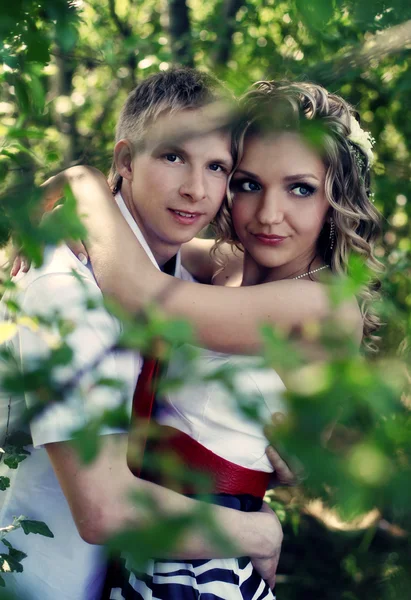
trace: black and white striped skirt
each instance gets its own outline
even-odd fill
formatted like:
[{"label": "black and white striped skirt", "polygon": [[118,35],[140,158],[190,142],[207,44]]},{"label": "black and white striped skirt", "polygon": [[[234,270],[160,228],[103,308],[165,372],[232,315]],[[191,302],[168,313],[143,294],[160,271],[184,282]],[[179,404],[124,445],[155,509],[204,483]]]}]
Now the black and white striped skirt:
[{"label": "black and white striped skirt", "polygon": [[[239,558],[183,561],[163,560],[156,560],[150,561],[144,573],[136,573],[127,568],[127,558],[121,561],[123,569],[119,571],[110,588],[108,598],[112,600],[268,600],[275,600],[275,596],[267,584],[253,567],[249,557]],[[248,512],[258,510],[261,506],[261,500],[248,496],[230,496],[218,493],[215,497],[215,503]]]}]

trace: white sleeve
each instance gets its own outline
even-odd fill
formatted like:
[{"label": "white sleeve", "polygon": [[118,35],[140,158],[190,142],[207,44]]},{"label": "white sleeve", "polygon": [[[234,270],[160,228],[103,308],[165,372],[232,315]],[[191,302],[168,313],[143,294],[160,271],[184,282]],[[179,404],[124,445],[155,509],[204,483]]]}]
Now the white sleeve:
[{"label": "white sleeve", "polygon": [[[66,273],[54,273],[41,276],[30,283],[20,299],[20,304],[24,314],[48,316],[58,311],[63,318],[71,322],[72,331],[67,338],[67,342],[73,350],[73,356],[69,365],[56,368],[57,381],[62,383],[72,380],[79,370],[86,370],[102,357],[97,367],[91,369],[79,379],[78,385],[60,402],[58,398],[53,399],[45,411],[31,422],[31,429],[34,446],[39,446],[52,442],[70,440],[73,431],[85,425],[92,417],[106,409],[115,408],[123,399],[121,393],[116,389],[92,385],[100,377],[119,378],[115,354],[109,351],[116,342],[120,331],[119,323],[101,306],[101,293],[94,281],[85,279],[82,286],[74,275]],[[33,366],[39,357],[52,356],[61,340],[57,330],[51,332],[42,327],[36,330],[22,326],[19,330],[18,349],[23,372]],[[29,408],[42,397],[40,393],[26,393],[26,403]],[[86,298],[95,299],[98,308],[87,310],[85,302]],[[121,430],[105,428],[102,433],[116,433]]]}]

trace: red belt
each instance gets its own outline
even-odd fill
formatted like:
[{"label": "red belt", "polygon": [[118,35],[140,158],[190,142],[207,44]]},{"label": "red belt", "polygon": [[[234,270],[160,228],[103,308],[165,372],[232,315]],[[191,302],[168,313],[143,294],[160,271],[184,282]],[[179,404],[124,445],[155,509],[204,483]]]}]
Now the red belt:
[{"label": "red belt", "polygon": [[[207,489],[201,488],[201,493],[224,493],[233,495],[250,494],[256,497],[263,498],[269,484],[271,473],[254,470],[237,465],[217,455],[186,434],[174,428],[166,426],[159,426],[159,439],[149,442],[147,449],[148,453],[168,457],[171,453],[179,459],[184,467],[195,474],[206,474],[210,483]],[[148,466],[144,465],[141,477],[157,482],[187,494],[199,493],[198,485],[191,483],[178,486],[169,481],[170,475],[169,471],[159,478]]]}]

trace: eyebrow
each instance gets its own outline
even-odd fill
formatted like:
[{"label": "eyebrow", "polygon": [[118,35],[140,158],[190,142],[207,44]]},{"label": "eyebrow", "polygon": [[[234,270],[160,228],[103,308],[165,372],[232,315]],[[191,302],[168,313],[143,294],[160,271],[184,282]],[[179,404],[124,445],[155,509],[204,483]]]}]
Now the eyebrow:
[{"label": "eyebrow", "polygon": [[178,153],[184,153],[184,149],[180,146],[174,142],[170,140],[162,140],[157,143],[151,147],[151,152],[155,153],[156,152],[160,152],[167,151],[171,153],[173,152]]},{"label": "eyebrow", "polygon": [[[158,152],[167,151],[170,153],[179,153],[177,154],[187,155],[187,152],[184,147],[172,142],[168,143],[165,141],[161,141],[152,148],[151,152]],[[232,156],[228,154],[227,156],[216,158],[218,157],[211,158],[207,160],[207,162],[221,164],[230,171],[233,167],[233,160]]]},{"label": "eyebrow", "polygon": [[240,173],[252,179],[260,180],[259,179],[258,175],[243,169],[237,169],[234,171],[234,175]]},{"label": "eyebrow", "polygon": [[[284,177],[285,182],[286,181],[294,181],[307,178],[315,179],[316,181],[320,181],[320,180],[317,176],[312,173],[303,173],[301,174],[295,174]],[[259,176],[256,174],[246,170],[242,169],[237,169],[234,173],[235,176],[238,172],[246,176],[252,178],[250,179],[260,180]]]},{"label": "eyebrow", "polygon": [[294,181],[299,179],[310,178],[320,181],[320,180],[317,176],[312,173],[305,173],[301,174],[297,174],[284,177],[284,180],[289,181]]}]

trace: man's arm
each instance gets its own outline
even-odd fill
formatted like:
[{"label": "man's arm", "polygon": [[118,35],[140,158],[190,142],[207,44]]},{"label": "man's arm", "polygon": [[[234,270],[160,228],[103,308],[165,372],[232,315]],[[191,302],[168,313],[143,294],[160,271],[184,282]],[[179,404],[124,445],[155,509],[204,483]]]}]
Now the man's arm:
[{"label": "man's arm", "polygon": [[[128,497],[131,492],[146,493],[165,515],[190,513],[193,509],[201,507],[200,503],[154,484],[135,478],[127,467],[127,434],[113,431],[101,437],[102,447],[98,457],[91,465],[83,465],[69,441],[73,430],[83,426],[96,412],[116,407],[122,396],[111,388],[99,388],[90,384],[101,377],[117,378],[122,375],[117,370],[117,362],[109,353],[99,371],[80,388],[63,402],[52,403],[41,417],[31,425],[34,444],[45,446],[82,538],[89,543],[103,543],[111,534],[122,529],[145,524],[150,515],[140,506],[134,506]],[[26,290],[22,307],[30,314],[38,312],[45,315],[58,308],[73,326],[67,340],[74,352],[71,367],[65,368],[64,381],[72,378],[79,368],[84,369],[93,365],[97,356],[116,341],[118,332],[113,320],[104,309],[84,310],[84,288],[72,274],[60,272],[38,277]],[[237,555],[273,557],[281,544],[281,528],[274,514],[245,513],[217,506],[208,507],[216,517],[218,527],[238,549]],[[213,545],[205,531],[200,526],[197,531],[192,531],[172,557],[202,558],[222,556],[221,550]],[[40,329],[35,332],[23,326],[20,333],[20,346],[23,369],[29,367],[30,359],[40,355],[47,356],[51,351]],[[98,303],[98,288],[92,283],[84,281],[89,293]]]},{"label": "man's arm", "polygon": [[[90,465],[86,466],[82,464],[70,442],[63,442],[47,444],[47,452],[66,498],[81,537],[90,544],[102,544],[114,533],[132,527],[138,528],[148,523],[151,517],[144,506],[134,504],[130,499],[131,492],[144,493],[158,509],[158,515],[168,516],[189,514],[200,507],[202,503],[147,481],[135,477],[128,468],[126,461],[128,438],[127,434],[103,435],[103,443],[97,459]],[[234,545],[236,557],[246,555],[258,558],[273,557],[278,553],[282,539],[282,528],[273,512],[244,513],[223,507],[206,505],[212,512],[217,528]],[[217,558],[232,556],[231,549],[229,554],[213,542],[199,524],[198,529],[189,531],[177,548],[172,551],[172,558],[197,559]]]}]

